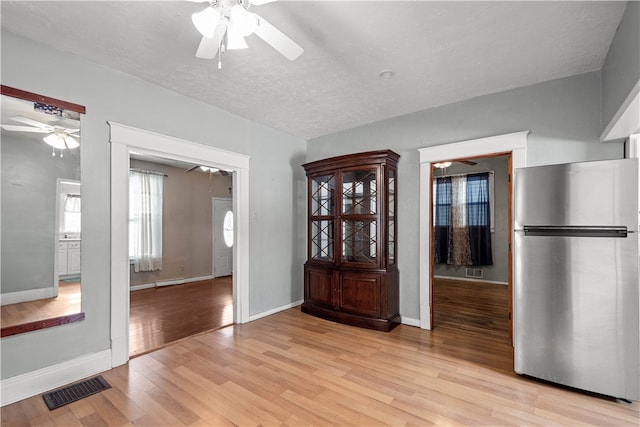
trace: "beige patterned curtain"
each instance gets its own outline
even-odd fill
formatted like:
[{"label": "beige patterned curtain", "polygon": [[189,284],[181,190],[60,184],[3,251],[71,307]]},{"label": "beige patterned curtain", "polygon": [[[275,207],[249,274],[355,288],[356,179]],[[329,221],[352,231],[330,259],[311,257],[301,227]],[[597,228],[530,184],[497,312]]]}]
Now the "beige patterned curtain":
[{"label": "beige patterned curtain", "polygon": [[466,206],[466,176],[455,176],[451,177],[451,182],[452,200],[451,207],[452,211],[451,218],[452,221],[449,236],[449,251],[447,263],[453,265],[471,265],[472,262],[469,239],[469,232],[466,219],[467,215]]}]

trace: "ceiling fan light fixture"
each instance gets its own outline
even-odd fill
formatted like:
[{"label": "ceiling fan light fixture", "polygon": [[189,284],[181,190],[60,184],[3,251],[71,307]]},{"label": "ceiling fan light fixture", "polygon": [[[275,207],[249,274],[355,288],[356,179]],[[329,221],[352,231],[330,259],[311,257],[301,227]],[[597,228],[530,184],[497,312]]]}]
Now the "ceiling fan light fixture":
[{"label": "ceiling fan light fixture", "polygon": [[451,166],[452,162],[450,161],[445,161],[447,162],[442,162],[434,163],[434,167],[439,169],[443,169],[448,167]]},{"label": "ceiling fan light fixture", "polygon": [[63,136],[62,134],[62,138],[64,141],[66,148],[71,149],[79,147],[79,142],[75,139],[69,135],[64,134]]},{"label": "ceiling fan light fixture", "polygon": [[66,149],[65,141],[56,133],[53,133],[43,138],[43,141],[49,145],[55,148],[62,149]]},{"label": "ceiling fan light fixture", "polygon": [[220,20],[221,16],[220,12],[212,6],[209,6],[202,11],[192,14],[192,21],[195,27],[203,36],[208,38],[212,38]]},{"label": "ceiling fan light fixture", "polygon": [[226,49],[230,50],[247,49],[248,47],[244,38],[240,32],[236,29],[232,21],[227,29],[227,42]]},{"label": "ceiling fan light fixture", "polygon": [[254,32],[258,24],[257,18],[254,14],[249,12],[243,7],[239,4],[235,4],[231,9],[230,14],[230,19],[233,26],[244,38]]}]

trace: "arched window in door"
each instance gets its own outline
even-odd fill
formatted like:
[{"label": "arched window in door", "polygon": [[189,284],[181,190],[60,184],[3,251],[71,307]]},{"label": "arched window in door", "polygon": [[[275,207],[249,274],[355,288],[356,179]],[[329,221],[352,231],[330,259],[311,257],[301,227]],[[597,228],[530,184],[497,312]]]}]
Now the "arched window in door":
[{"label": "arched window in door", "polygon": [[223,224],[223,237],[226,245],[230,248],[233,244],[233,212],[228,210],[224,217]]}]

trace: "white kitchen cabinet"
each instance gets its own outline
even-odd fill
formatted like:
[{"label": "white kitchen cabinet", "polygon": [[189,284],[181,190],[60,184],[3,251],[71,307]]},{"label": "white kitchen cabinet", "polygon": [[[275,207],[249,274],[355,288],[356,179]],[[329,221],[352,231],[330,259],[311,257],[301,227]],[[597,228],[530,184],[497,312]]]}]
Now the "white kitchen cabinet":
[{"label": "white kitchen cabinet", "polygon": [[80,266],[81,264],[81,242],[78,240],[72,240],[70,241],[60,241],[58,247],[58,274],[61,276],[80,274],[81,270]]}]

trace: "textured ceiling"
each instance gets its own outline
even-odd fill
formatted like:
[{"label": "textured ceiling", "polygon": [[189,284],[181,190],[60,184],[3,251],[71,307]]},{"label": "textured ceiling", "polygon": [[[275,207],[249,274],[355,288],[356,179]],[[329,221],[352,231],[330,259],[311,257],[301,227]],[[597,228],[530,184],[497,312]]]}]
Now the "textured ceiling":
[{"label": "textured ceiling", "polygon": [[[25,2],[1,1],[2,29],[61,50],[74,53],[111,68],[122,71],[252,120],[307,139],[401,115],[482,95],[562,77],[600,69],[627,2],[541,2],[327,1],[279,1],[251,8],[301,45],[306,50],[296,61],[290,62],[254,35],[247,37],[248,50],[230,51],[223,56],[222,70],[217,70],[217,60],[196,59],[194,55],[201,37],[191,24],[191,14],[202,9],[205,5],[186,1],[79,1],[61,2],[49,1]],[[380,79],[377,74],[386,69],[394,70],[393,79]]]}]

